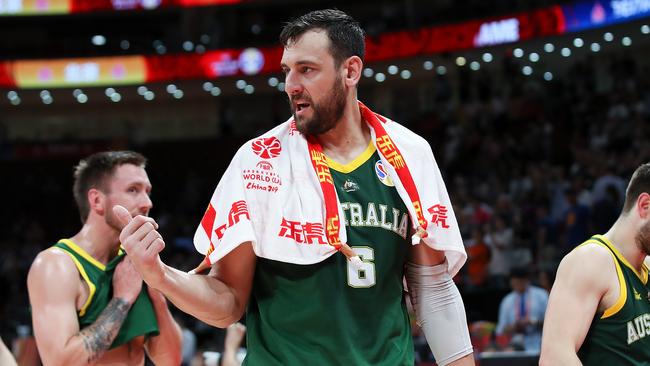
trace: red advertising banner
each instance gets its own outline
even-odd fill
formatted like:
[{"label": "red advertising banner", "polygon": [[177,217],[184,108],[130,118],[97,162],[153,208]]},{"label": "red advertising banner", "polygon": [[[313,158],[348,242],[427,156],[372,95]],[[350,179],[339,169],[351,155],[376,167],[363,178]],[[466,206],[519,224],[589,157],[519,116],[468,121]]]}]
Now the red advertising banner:
[{"label": "red advertising banner", "polygon": [[[216,50],[200,54],[185,54],[154,56],[138,56],[73,59],[0,62],[0,86],[25,88],[91,86],[105,86],[191,79],[213,79],[221,77],[255,75],[280,71],[280,62],[283,50],[281,46],[277,47]],[[565,32],[564,16],[559,5],[530,12],[447,25],[422,28],[418,30],[385,33],[377,37],[369,37],[366,41],[366,63],[411,57],[512,43],[539,37],[561,34]],[[175,0],[197,2],[200,0]]]}]

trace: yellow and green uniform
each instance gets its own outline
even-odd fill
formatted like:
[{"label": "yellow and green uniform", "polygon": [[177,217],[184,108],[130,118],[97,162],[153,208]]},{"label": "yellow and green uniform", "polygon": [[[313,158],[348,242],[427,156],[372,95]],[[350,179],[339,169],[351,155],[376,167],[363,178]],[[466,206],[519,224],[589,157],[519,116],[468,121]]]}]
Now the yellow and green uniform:
[{"label": "yellow and green uniform", "polygon": [[616,303],[604,311],[595,315],[587,335],[581,347],[578,352],[578,356],[585,366],[596,365],[615,365],[619,366],[634,365],[650,365],[650,288],[648,284],[648,269],[644,263],[641,274],[637,272],[609,241],[604,236],[596,235],[582,244],[592,243],[603,246],[610,251],[615,263],[620,289],[620,294]]},{"label": "yellow and green uniform", "polygon": [[311,265],[299,265],[258,258],[251,297],[247,312],[247,342],[248,352],[244,364],[249,366],[336,365],[378,365],[393,366],[414,364],[414,353],[408,313],[405,305],[402,280],[410,242],[408,238],[409,220],[406,208],[389,179],[380,180],[376,165],[379,158],[372,143],[362,155],[349,164],[343,165],[328,160],[338,196],[344,212],[348,243],[364,261],[362,270],[355,270],[343,255],[338,253],[319,263]]},{"label": "yellow and green uniform", "polygon": [[[62,250],[72,258],[81,276],[88,286],[89,290],[89,296],[85,303],[77,313],[80,330],[94,323],[113,297],[112,284],[113,273],[118,263],[124,259],[125,253],[120,249],[119,254],[105,265],[96,260],[80,247],[70,240],[62,239],[52,247]],[[121,346],[137,336],[154,336],[159,334],[159,329],[153,306],[146,290],[147,285],[143,284],[142,290],[131,307],[128,314],[110,348],[111,349]]]}]

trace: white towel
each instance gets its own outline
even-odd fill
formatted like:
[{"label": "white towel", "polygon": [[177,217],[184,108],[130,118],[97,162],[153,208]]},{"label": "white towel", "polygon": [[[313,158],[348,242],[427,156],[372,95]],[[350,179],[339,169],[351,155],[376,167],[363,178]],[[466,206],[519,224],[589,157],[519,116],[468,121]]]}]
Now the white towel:
[{"label": "white towel", "polygon": [[[344,217],[321,149],[314,139],[307,140],[297,129],[292,118],[265,134],[244,144],[238,151],[218,184],[194,237],[194,244],[198,251],[206,256],[206,264],[214,263],[242,243],[250,241],[257,256],[273,260],[298,264],[311,264],[320,262],[335,253],[347,239],[345,229],[338,227]],[[362,117],[370,127],[372,140],[388,173],[409,212],[414,231],[427,234],[414,236],[414,245],[422,235],[422,241],[433,249],[444,251],[451,276],[455,275],[467,258],[454,212],[444,183],[428,142],[399,124],[375,113],[359,102]]]}]

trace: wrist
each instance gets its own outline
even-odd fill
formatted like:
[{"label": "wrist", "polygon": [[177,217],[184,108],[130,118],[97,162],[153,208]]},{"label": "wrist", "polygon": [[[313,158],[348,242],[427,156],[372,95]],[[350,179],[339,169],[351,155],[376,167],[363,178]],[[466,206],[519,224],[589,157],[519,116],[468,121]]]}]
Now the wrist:
[{"label": "wrist", "polygon": [[137,298],[137,295],[131,299],[131,296],[118,295],[114,294],[113,297],[113,301],[117,302],[117,307],[125,309],[123,308],[129,309],[133,304]]}]

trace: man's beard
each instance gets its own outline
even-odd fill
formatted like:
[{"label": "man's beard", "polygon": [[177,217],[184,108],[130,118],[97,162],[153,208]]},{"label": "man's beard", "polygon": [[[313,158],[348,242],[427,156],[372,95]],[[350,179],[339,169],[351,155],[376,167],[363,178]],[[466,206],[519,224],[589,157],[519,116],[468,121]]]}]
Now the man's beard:
[{"label": "man's beard", "polygon": [[[114,213],[113,210],[114,203],[109,202],[105,207],[105,212],[104,219],[107,225],[119,232],[121,231],[124,226]],[[148,212],[140,212],[135,214],[138,215],[148,216]]]},{"label": "man's beard", "polygon": [[[304,117],[299,117],[296,115],[293,103],[290,100],[290,103],[298,131],[306,136],[314,136],[322,134],[334,128],[338,124],[344,113],[346,105],[346,97],[341,77],[337,76],[335,80],[331,92],[321,102],[317,104],[307,95],[305,99],[309,102],[313,112],[312,118],[308,119]],[[304,96],[302,94],[292,97],[291,100],[300,99]]]},{"label": "man's beard", "polygon": [[639,249],[647,255],[650,255],[650,222],[645,224],[640,228],[635,237],[635,241]]}]

